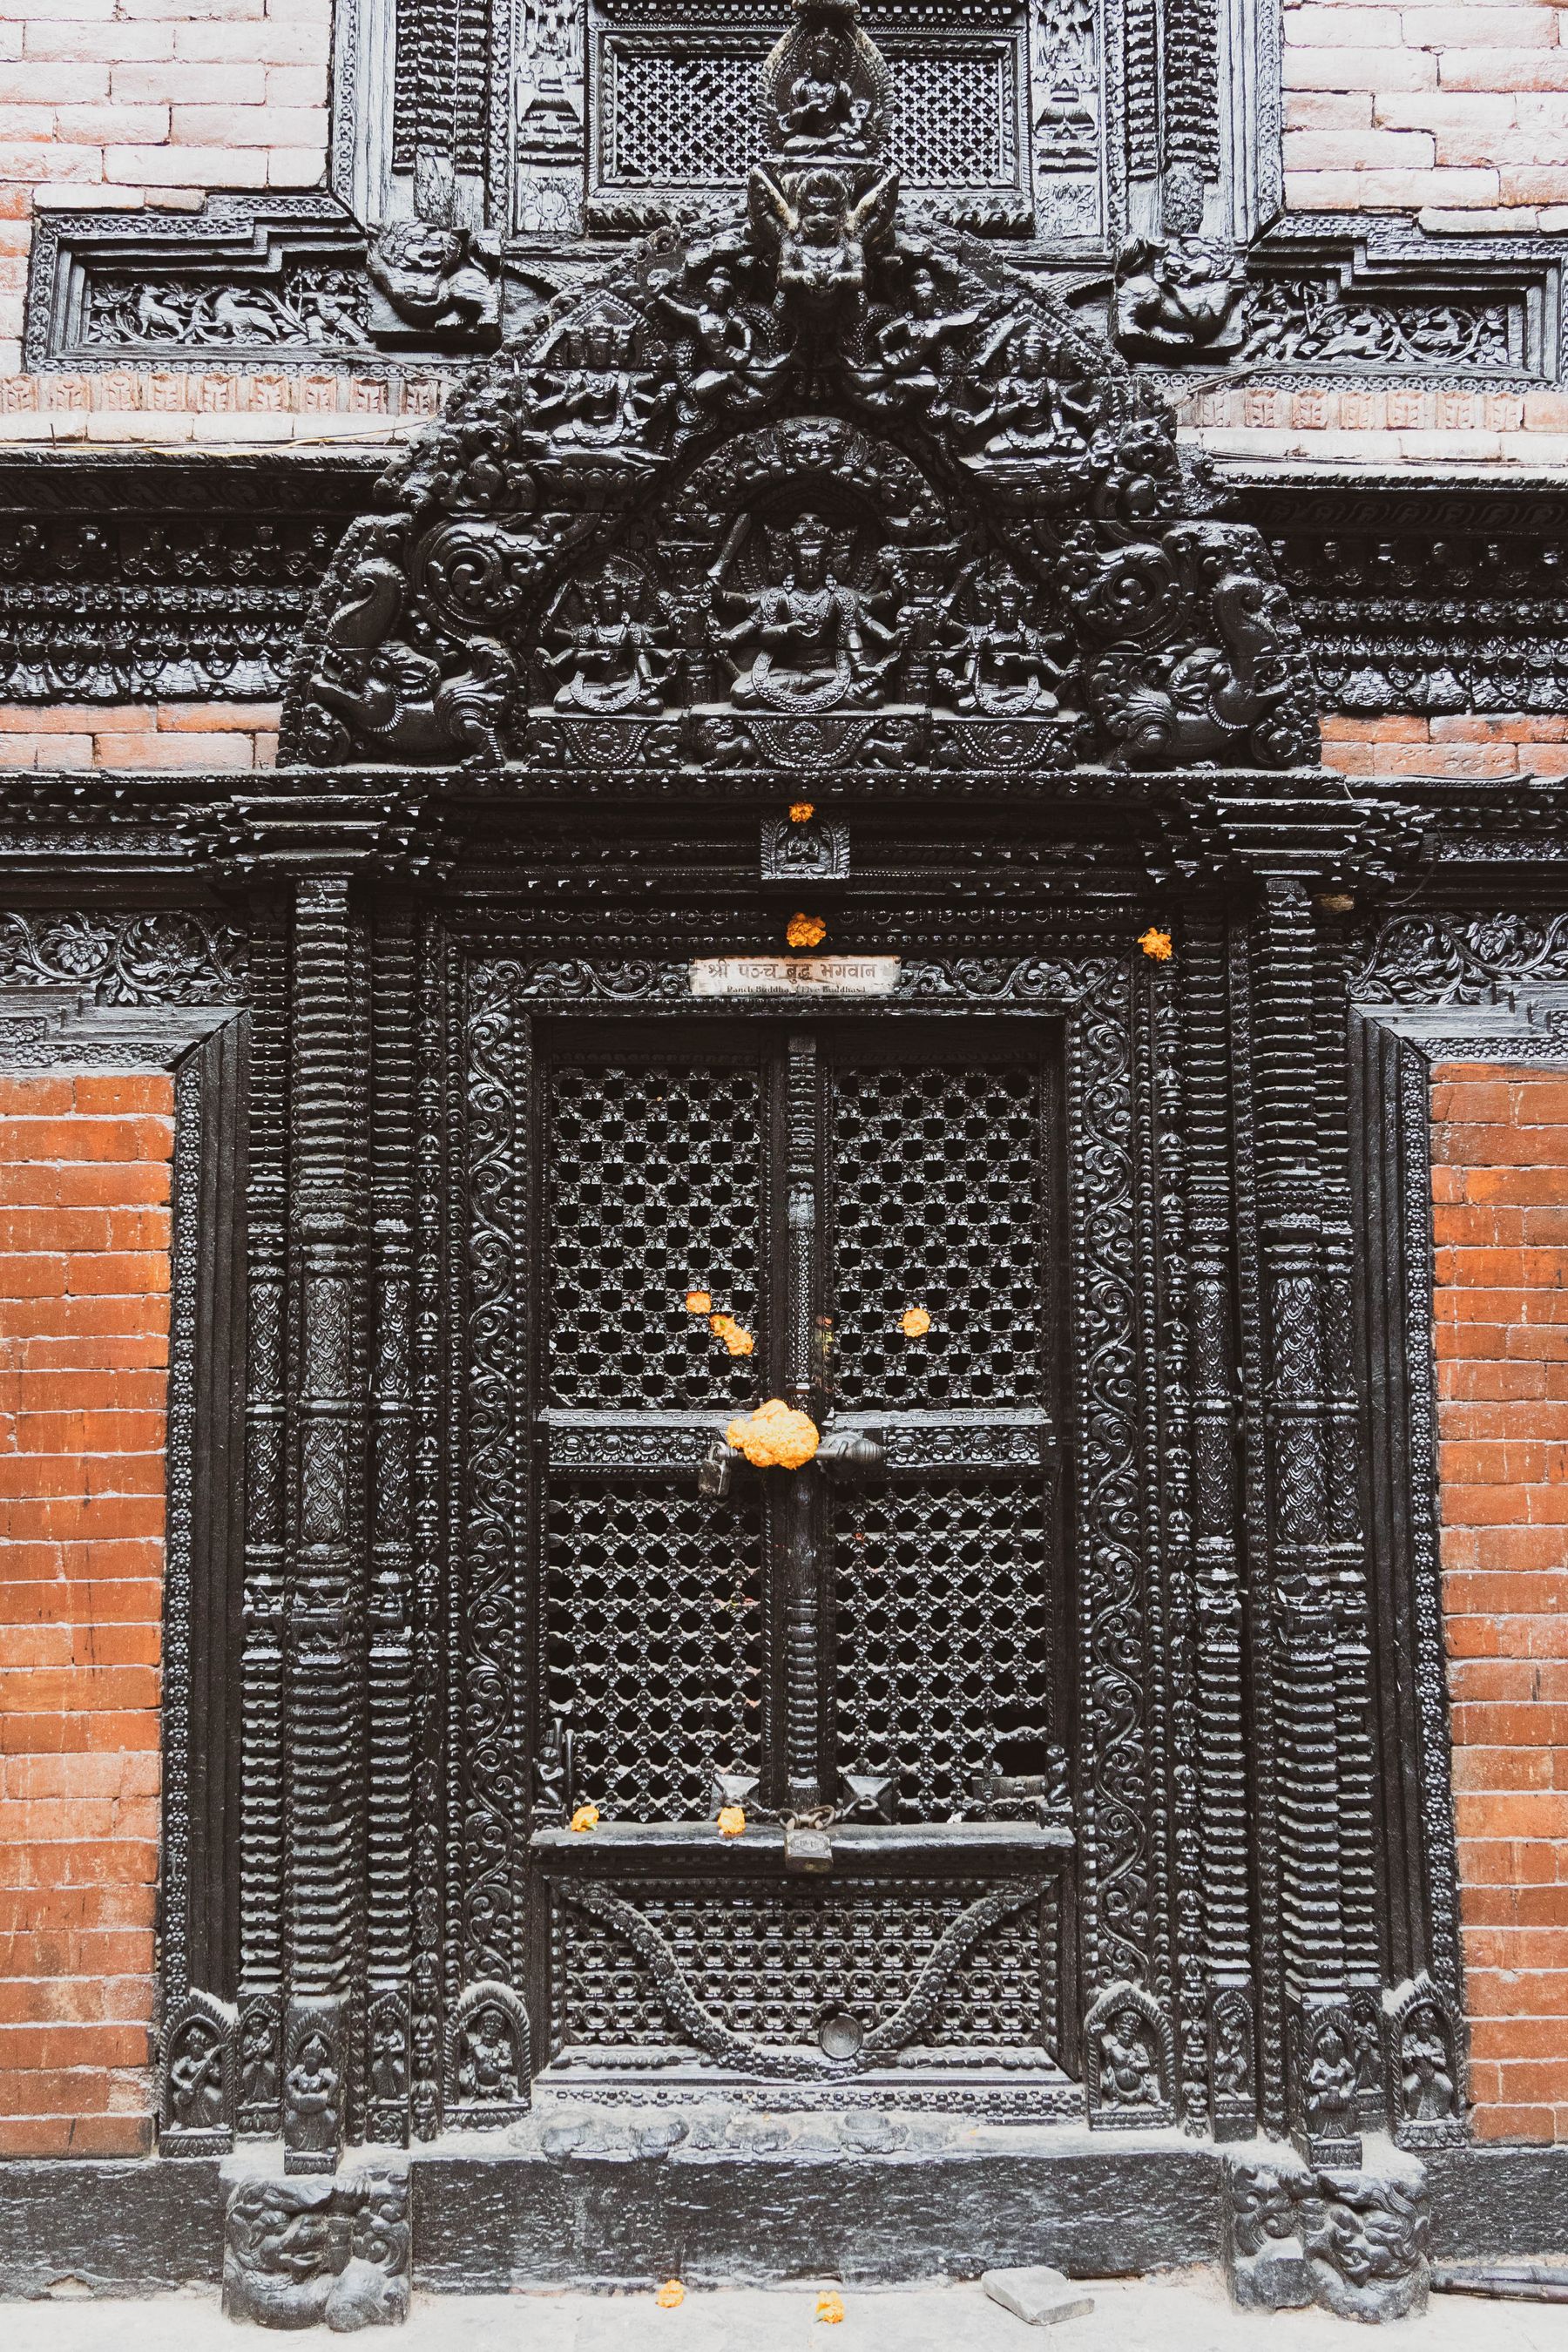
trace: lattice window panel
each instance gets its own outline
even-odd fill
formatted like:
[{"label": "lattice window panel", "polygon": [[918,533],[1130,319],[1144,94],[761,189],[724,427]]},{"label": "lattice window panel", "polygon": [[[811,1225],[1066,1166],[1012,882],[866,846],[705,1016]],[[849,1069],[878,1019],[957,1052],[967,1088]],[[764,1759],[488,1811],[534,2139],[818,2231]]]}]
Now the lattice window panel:
[{"label": "lattice window panel", "polygon": [[[605,53],[604,177],[606,184],[631,185],[732,184],[742,181],[762,147],[757,55],[658,51],[611,45]],[[895,105],[889,126],[889,150],[910,188],[1013,187],[1017,176],[1015,58],[1009,47],[949,54],[899,54],[895,59]]]},{"label": "lattice window panel", "polygon": [[[838,1401],[847,1407],[1038,1403],[1043,1374],[1045,1168],[1038,1076],[1028,1067],[877,1066],[836,1067],[833,1077],[835,1374]],[[908,1307],[922,1307],[932,1318],[929,1334],[914,1342],[901,1335],[900,1317]]]},{"label": "lattice window panel", "polygon": [[[747,2041],[777,2047],[813,2042],[824,2011],[847,2009],[868,2030],[906,1999],[942,1935],[988,1887],[982,1883],[915,1881],[877,1889],[753,1888],[739,1894],[698,1890],[649,1898],[625,1889],[635,1906],[664,1937],[704,2006]],[[1042,1935],[1041,1904],[1034,1903],[987,1930],[955,1971],[921,2043],[1038,2049],[1052,2033],[1054,1998],[1047,1978],[1055,1938]],[[649,1973],[614,1929],[564,1904],[558,2032],[574,2046],[671,2045],[682,2038],[659,2000]]]},{"label": "lattice window panel", "polygon": [[689,1486],[582,1481],[554,1485],[545,1498],[543,1634],[547,1695],[553,1705],[569,1705],[576,1742],[578,1791],[616,1820],[700,1819],[706,1815],[713,1770],[758,1770],[763,1678],[762,1541],[759,1507],[754,1488],[721,1509],[699,1498]]},{"label": "lattice window panel", "polygon": [[762,1341],[754,1358],[731,1357],[702,1318],[685,1310],[688,1289],[703,1288],[746,1328],[757,1331],[762,1198],[759,1076],[755,1069],[681,1062],[553,1067],[548,1091],[546,1262],[549,1294],[547,1386],[552,1405],[581,1408],[719,1409],[754,1402]]},{"label": "lattice window panel", "polygon": [[942,1819],[971,1791],[975,1776],[992,1769],[1039,1770],[1051,1719],[1053,1622],[1049,1600],[1051,1541],[1047,1495],[1040,1482],[1012,1480],[1002,1483],[895,1485],[838,1500],[833,1559],[837,1618],[836,1717],[841,1769],[897,1774],[900,1812],[905,1819]]}]

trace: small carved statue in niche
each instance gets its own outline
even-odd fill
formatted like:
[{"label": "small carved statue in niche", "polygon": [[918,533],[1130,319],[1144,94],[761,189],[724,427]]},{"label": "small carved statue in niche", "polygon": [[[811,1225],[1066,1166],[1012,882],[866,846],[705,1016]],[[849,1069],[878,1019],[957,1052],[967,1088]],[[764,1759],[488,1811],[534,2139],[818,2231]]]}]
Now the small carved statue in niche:
[{"label": "small carved statue in niche", "polygon": [[1159,2071],[1151,2026],[1136,2006],[1129,2003],[1107,2020],[1099,2040],[1099,2089],[1101,2105],[1109,2108],[1159,2107],[1162,2102]]},{"label": "small carved statue in niche", "polygon": [[408,2080],[406,2024],[399,2005],[385,2001],[373,2010],[370,2024],[369,2078],[373,2098],[384,2104],[398,2105],[406,2095]]},{"label": "small carved statue in niche", "polygon": [[1239,311],[1243,292],[1241,266],[1228,249],[1196,236],[1169,240],[1133,240],[1123,247],[1117,265],[1115,332],[1121,349],[1134,358],[1172,362],[1226,356],[1238,345],[1243,323]]},{"label": "small carved statue in niche", "polygon": [[471,2010],[461,2025],[455,2082],[459,2097],[469,2104],[488,2105],[515,2102],[521,2098],[518,2059],[510,2019],[499,2002],[481,2002]]},{"label": "small carved statue in niche", "polygon": [[543,654],[544,662],[564,678],[553,698],[558,709],[580,709],[600,714],[623,711],[654,715],[663,709],[663,690],[676,658],[641,613],[648,593],[646,581],[626,565],[610,565],[593,582],[568,581],[560,591],[547,616],[542,635],[561,649]]},{"label": "small carved statue in niche", "polygon": [[811,38],[801,70],[789,79],[777,112],[784,152],[828,149],[862,142],[875,107],[869,96],[857,95],[846,75],[842,36],[824,26]]},{"label": "small carved statue in niche", "polygon": [[[845,577],[852,551],[847,537],[837,541],[819,517],[808,511],[799,515],[784,534],[769,534],[769,580],[759,588],[716,586],[720,604],[742,612],[735,624],[718,632],[718,644],[735,674],[731,696],[737,704],[790,710],[822,710],[846,702],[863,708],[881,699],[884,680],[899,658],[903,640],[896,621],[886,623],[872,608],[884,598],[869,596]],[[732,543],[721,560],[720,581],[737,547]]]},{"label": "small carved statue in niche", "polygon": [[1252,2087],[1252,2033],[1250,2018],[1245,2002],[1229,1998],[1216,2007],[1214,2022],[1212,2069],[1215,2093],[1221,2099],[1242,2100],[1249,2096]]},{"label": "small carved statue in niche", "polygon": [[1043,329],[1031,320],[1021,324],[1005,318],[984,343],[970,370],[972,380],[983,383],[986,396],[957,420],[965,437],[978,444],[978,455],[989,460],[1037,458],[1042,456],[1082,457],[1100,413],[1100,395],[1091,382],[1058,382],[1052,373],[1049,345]]},{"label": "small carved statue in niche", "polygon": [[496,262],[472,232],[421,220],[389,223],[368,248],[367,274],[401,320],[428,332],[492,331],[499,322],[500,295]]},{"label": "small carved statue in niche", "polygon": [[299,2041],[284,2081],[285,2107],[296,2144],[308,2148],[329,2148],[334,2145],[338,2129],[341,2084],[329,2038],[323,2032],[314,2029],[307,2031]]},{"label": "small carved statue in niche", "polygon": [[848,173],[823,166],[776,175],[766,164],[754,168],[750,181],[752,217],[760,243],[775,252],[778,289],[786,311],[807,335],[823,336],[833,331],[865,299],[868,252],[890,234],[898,196],[898,173],[889,167],[859,195]]},{"label": "small carved statue in niche", "polygon": [[976,562],[966,567],[943,600],[943,617],[937,635],[943,653],[936,670],[936,679],[959,712],[1019,716],[1037,710],[1047,713],[1059,709],[1059,690],[1076,655],[1069,636],[1042,628],[1032,616],[1027,592],[1009,570],[991,580]]},{"label": "small carved statue in niche", "polygon": [[168,2102],[170,2120],[183,2130],[214,2130],[224,2125],[224,2051],[222,2038],[216,2026],[203,2016],[194,2016],[181,2028],[168,2065]]},{"label": "small carved statue in niche", "polygon": [[1311,2039],[1303,2089],[1303,2114],[1308,2131],[1314,2137],[1345,2137],[1355,2134],[1355,2100],[1360,2074],[1359,2055],[1349,2032],[1332,2023],[1319,2028]]},{"label": "small carved statue in niche", "polygon": [[1458,2100],[1445,2021],[1436,2002],[1420,2002],[1407,2012],[1403,2023],[1399,2051],[1402,2109],[1405,2120],[1414,2123],[1445,2122],[1458,2115]]},{"label": "small carved statue in niche", "polygon": [[280,2094],[278,2050],[278,2019],[272,2008],[265,2001],[256,2001],[246,2010],[241,2025],[238,2057],[239,2083],[239,2103],[242,2108],[274,2108]]},{"label": "small carved statue in niche", "polygon": [[633,457],[629,445],[638,441],[667,394],[656,373],[631,366],[631,331],[608,319],[591,319],[563,347],[562,362],[540,371],[540,392],[533,405],[533,421],[547,427],[547,442],[552,453]]},{"label": "small carved statue in niche", "polygon": [[682,390],[702,410],[729,407],[743,414],[761,405],[789,362],[787,355],[765,356],[756,328],[738,306],[738,289],[734,270],[723,257],[717,256],[699,280],[694,299],[688,300],[666,285],[655,298],[676,326],[689,333],[693,347],[691,366],[682,374]]},{"label": "small carved statue in niche", "polygon": [[975,309],[948,310],[931,268],[922,263],[910,276],[908,309],[883,320],[869,335],[874,363],[845,371],[867,406],[879,413],[894,413],[917,406],[936,420],[949,413],[955,383],[963,370],[960,355],[952,348],[952,339],[976,325],[981,313]]}]

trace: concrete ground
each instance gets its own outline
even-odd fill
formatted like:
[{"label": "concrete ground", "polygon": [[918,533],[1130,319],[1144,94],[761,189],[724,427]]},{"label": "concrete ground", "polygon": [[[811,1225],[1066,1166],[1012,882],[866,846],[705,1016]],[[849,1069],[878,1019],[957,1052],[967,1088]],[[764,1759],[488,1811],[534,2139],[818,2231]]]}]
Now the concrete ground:
[{"label": "concrete ground", "polygon": [[[816,2318],[818,2285],[757,2290],[691,2291],[678,2309],[658,2308],[651,2293],[604,2295],[550,2294],[475,2297],[418,2295],[406,2328],[365,2337],[365,2352],[384,2344],[387,2352],[1370,2352],[1381,2340],[1394,2352],[1568,2352],[1568,2307],[1434,2295],[1426,2316],[1395,2324],[1380,2335],[1319,2312],[1253,2315],[1233,2311],[1216,2274],[1196,2271],[1153,2279],[1092,2283],[1095,2312],[1045,2330],[1026,2327],[971,2284],[845,2293],[843,2322],[832,2326]],[[0,2307],[0,2340],[9,2352],[194,2352],[234,2340],[214,2294],[202,2292],[133,2302],[60,2299]]]}]

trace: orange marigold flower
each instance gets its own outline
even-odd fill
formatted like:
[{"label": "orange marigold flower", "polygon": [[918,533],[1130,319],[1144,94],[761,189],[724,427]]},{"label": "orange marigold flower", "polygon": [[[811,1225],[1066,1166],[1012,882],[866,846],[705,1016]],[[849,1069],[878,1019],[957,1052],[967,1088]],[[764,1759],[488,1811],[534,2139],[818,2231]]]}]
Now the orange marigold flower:
[{"label": "orange marigold flower", "polygon": [[814,814],[814,803],[808,801],[800,801],[791,804],[788,811],[789,819],[793,824],[803,824],[808,822]]},{"label": "orange marigold flower", "polygon": [[659,2308],[672,2309],[679,2307],[684,2303],[686,2291],[682,2283],[677,2278],[668,2278],[657,2289],[654,2300]]},{"label": "orange marigold flower", "polygon": [[1162,962],[1171,960],[1173,951],[1171,933],[1152,927],[1140,936],[1137,943],[1145,955],[1155,961]]},{"label": "orange marigold flower", "polygon": [[793,949],[814,948],[821,944],[826,935],[826,924],[821,918],[796,912],[790,919],[786,929],[786,944]]},{"label": "orange marigold flower", "polygon": [[713,1314],[709,1317],[710,1329],[722,1340],[731,1357],[748,1356],[754,1351],[754,1337],[732,1318],[724,1314]]},{"label": "orange marigold flower", "polygon": [[930,1331],[931,1320],[929,1311],[921,1307],[912,1307],[906,1309],[900,1318],[900,1328],[905,1337],[910,1339],[922,1338]]},{"label": "orange marigold flower", "polygon": [[600,1817],[598,1808],[590,1802],[578,1807],[572,1815],[570,1826],[573,1831],[581,1833],[592,1832],[597,1826]]},{"label": "orange marigold flower", "polygon": [[816,2317],[818,2322],[826,2324],[837,2324],[842,2322],[845,2316],[845,2309],[841,2295],[829,2291],[819,2295],[816,2308]]},{"label": "orange marigold flower", "polygon": [[686,1311],[694,1315],[709,1315],[712,1307],[711,1295],[706,1290],[693,1289],[687,1292],[685,1298]]},{"label": "orange marigold flower", "polygon": [[777,1398],[769,1400],[749,1417],[730,1422],[726,1433],[728,1443],[755,1466],[795,1469],[802,1466],[816,1454],[820,1433],[809,1416]]},{"label": "orange marigold flower", "polygon": [[735,1837],[743,1833],[746,1824],[746,1817],[743,1808],[738,1805],[729,1805],[721,1809],[716,1817],[717,1828],[724,1837]]}]

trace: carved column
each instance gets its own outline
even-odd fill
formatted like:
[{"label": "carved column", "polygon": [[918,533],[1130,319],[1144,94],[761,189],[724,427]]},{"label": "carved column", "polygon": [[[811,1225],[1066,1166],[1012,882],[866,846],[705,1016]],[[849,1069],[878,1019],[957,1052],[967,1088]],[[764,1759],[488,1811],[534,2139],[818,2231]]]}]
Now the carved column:
[{"label": "carved column", "polygon": [[368,1730],[366,2085],[368,2137],[379,2143],[405,2144],[409,2120],[409,2006],[413,1877],[413,1670],[411,1613],[413,1563],[413,1179],[415,1136],[415,950],[412,910],[405,904],[388,911],[378,925],[374,959],[372,1171],[373,1330],[370,1407],[371,1445]]},{"label": "carved column", "polygon": [[[785,1570],[784,1706],[787,1805],[794,1811],[808,1810],[823,1801],[820,1774],[820,1529],[822,1500],[820,1475],[809,1467],[776,1480],[781,1495],[768,1498],[775,1517],[775,1555]],[[783,1393],[790,1404],[804,1412],[822,1404],[814,1393],[814,1337],[819,1293],[818,1169],[819,1072],[816,1037],[801,1031],[788,1040],[785,1081],[785,1316]]]},{"label": "carved column", "polygon": [[1252,928],[1258,1225],[1266,1370],[1264,1405],[1269,1517],[1267,1605],[1273,1653],[1283,1963],[1289,2015],[1290,2121],[1318,2160],[1357,2162],[1355,2031],[1347,2004],[1339,1854],[1340,1785],[1333,1614],[1335,1559],[1331,1541],[1324,1328],[1321,1280],[1322,1200],[1315,1113],[1314,940],[1310,902],[1301,881],[1268,877]]},{"label": "carved column", "polygon": [[1232,1288],[1231,1066],[1222,939],[1216,925],[1194,924],[1187,939],[1184,992],[1189,1214],[1198,1747],[1201,1822],[1200,1872],[1208,1988],[1210,2111],[1214,2133],[1222,2139],[1249,2137],[1257,2126],[1256,2032],[1247,1754],[1243,1714],[1242,1603],[1237,1538],[1235,1412],[1237,1381]]},{"label": "carved column", "polygon": [[351,2007],[359,1937],[360,1829],[363,1807],[363,1601],[356,1573],[355,1323],[360,1230],[357,1173],[365,1157],[356,1087],[350,885],[343,874],[310,875],[296,885],[291,1007],[293,1194],[291,1264],[298,1331],[295,1378],[295,1502],[289,1567],[289,1786],[288,1911],[292,1988],[284,2043],[283,2126],[289,2170],[332,2170],[348,2121]]},{"label": "carved column", "polygon": [[251,1076],[247,1201],[247,1324],[245,1559],[240,1693],[242,1772],[239,1803],[240,2017],[237,2121],[244,2133],[272,2135],[279,2131],[284,1973],[284,1819],[285,1548],[288,1509],[285,1402],[287,1348],[286,1190],[287,932],[279,910],[258,907],[253,929]]}]

